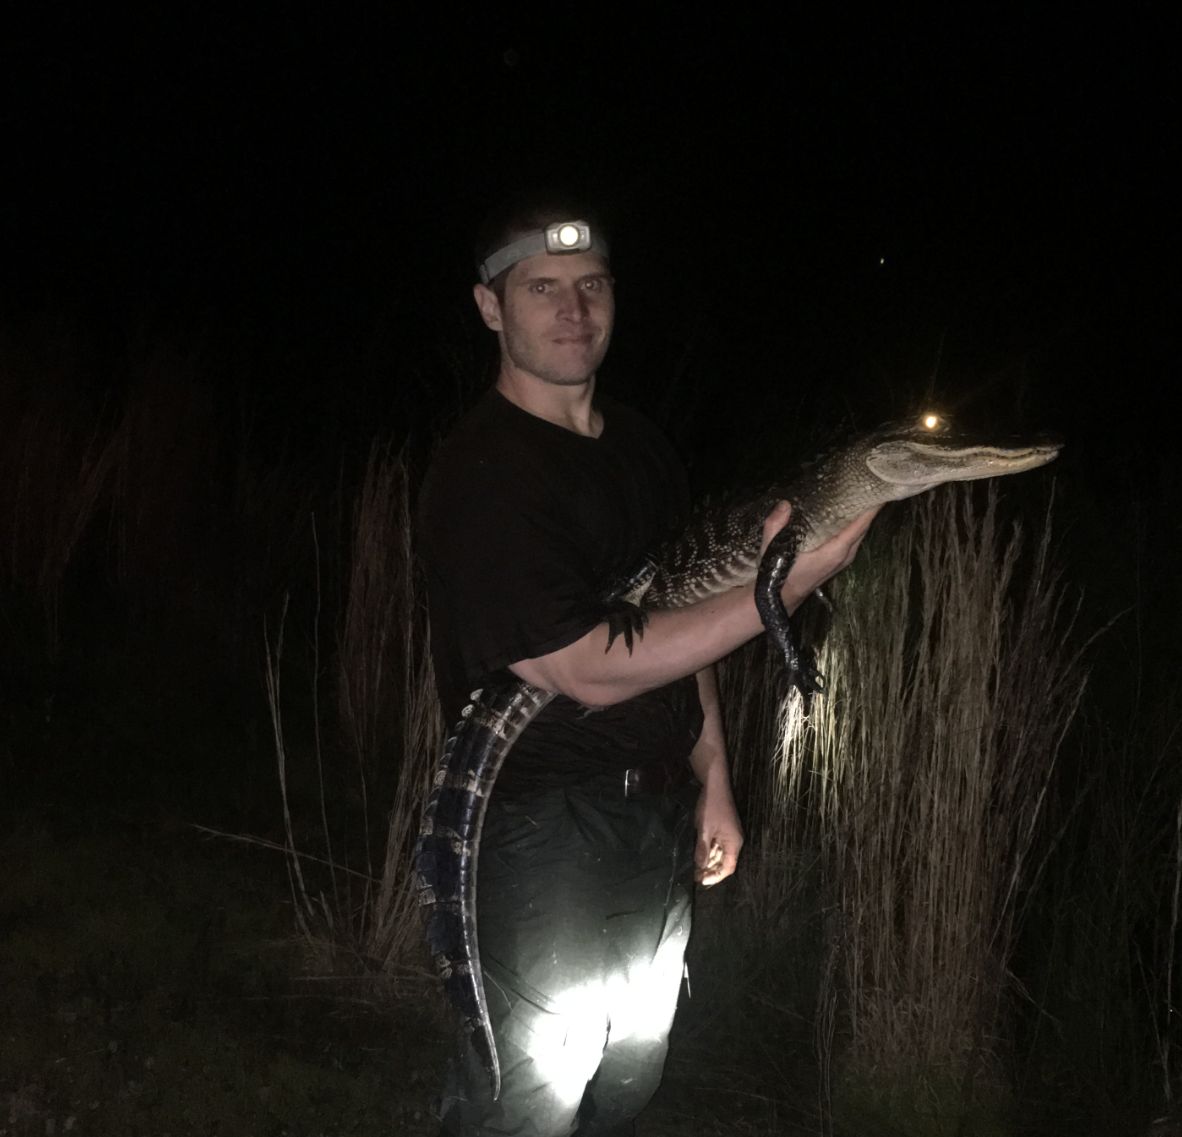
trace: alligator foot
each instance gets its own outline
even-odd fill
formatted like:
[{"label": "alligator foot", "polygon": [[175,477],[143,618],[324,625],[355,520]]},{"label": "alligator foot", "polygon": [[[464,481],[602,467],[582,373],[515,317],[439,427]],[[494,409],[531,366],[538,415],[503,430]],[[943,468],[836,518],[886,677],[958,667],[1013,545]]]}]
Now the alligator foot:
[{"label": "alligator foot", "polygon": [[794,686],[805,700],[807,705],[811,705],[812,696],[825,693],[825,679],[811,659],[803,657],[790,633],[785,627],[783,638],[776,636],[771,637],[775,648],[779,649],[784,673],[789,685]]},{"label": "alligator foot", "polygon": [[789,679],[808,703],[814,695],[824,694],[826,689],[825,678],[811,662],[802,661],[794,672],[789,672]]},{"label": "alligator foot", "polygon": [[604,618],[608,625],[608,640],[605,653],[610,650],[617,638],[622,636],[629,654],[632,654],[635,639],[642,638],[648,622],[648,613],[635,604],[619,599],[605,605]]}]

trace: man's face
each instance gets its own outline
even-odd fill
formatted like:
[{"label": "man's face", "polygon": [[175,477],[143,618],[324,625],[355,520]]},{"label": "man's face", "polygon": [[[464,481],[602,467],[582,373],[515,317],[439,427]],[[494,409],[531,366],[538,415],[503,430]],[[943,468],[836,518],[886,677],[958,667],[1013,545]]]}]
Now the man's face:
[{"label": "man's face", "polygon": [[508,273],[503,304],[492,290],[477,284],[475,298],[487,325],[499,333],[503,356],[517,368],[552,384],[566,386],[583,384],[594,375],[608,348],[614,319],[613,283],[605,260],[595,252],[561,255],[539,254],[516,263]]}]

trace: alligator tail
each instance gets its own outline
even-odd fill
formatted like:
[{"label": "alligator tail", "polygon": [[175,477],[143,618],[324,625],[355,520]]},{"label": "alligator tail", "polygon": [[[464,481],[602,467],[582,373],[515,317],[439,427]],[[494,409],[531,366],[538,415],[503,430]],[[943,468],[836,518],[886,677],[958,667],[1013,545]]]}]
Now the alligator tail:
[{"label": "alligator tail", "polygon": [[494,1099],[499,1096],[501,1083],[499,1062],[491,1025],[480,962],[476,916],[477,853],[489,797],[504,760],[520,734],[554,696],[520,680],[474,691],[457,727],[445,745],[426,807],[414,856],[420,903],[431,907],[426,936],[446,992],[461,1015],[463,1028],[471,1034],[473,1045],[490,1078]]}]

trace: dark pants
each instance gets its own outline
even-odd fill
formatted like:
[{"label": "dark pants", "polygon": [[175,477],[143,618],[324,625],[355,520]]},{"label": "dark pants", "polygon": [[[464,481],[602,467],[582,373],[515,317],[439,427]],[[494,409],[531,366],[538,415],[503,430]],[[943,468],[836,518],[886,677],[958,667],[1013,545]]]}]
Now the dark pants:
[{"label": "dark pants", "polygon": [[444,1132],[463,1137],[567,1137],[577,1129],[580,1137],[631,1137],[634,1119],[660,1084],[690,926],[694,831],[687,795],[624,797],[621,776],[570,788],[490,804],[479,849],[477,905],[480,955],[502,1073],[502,1092],[494,1103],[486,1074],[466,1038],[449,1073],[442,1097]]}]

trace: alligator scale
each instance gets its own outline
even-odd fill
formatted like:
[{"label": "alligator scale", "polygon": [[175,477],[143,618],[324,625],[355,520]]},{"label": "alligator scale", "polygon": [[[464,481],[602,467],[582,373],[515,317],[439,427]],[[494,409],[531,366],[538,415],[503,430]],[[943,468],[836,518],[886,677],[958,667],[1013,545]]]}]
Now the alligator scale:
[{"label": "alligator scale", "polygon": [[[792,484],[696,513],[683,533],[645,561],[634,574],[605,597],[604,619],[609,625],[609,644],[622,634],[630,651],[650,612],[687,606],[734,587],[756,581],[756,602],[765,627],[794,684],[806,695],[821,690],[821,677],[799,659],[779,592],[797,555],[820,546],[868,509],[915,495],[946,482],[973,480],[1020,472],[1046,464],[1057,456],[1060,446],[1052,442],[1012,445],[976,445],[950,434],[933,415],[918,424],[892,427],[859,437],[808,466]],[[415,858],[421,903],[432,906],[426,936],[448,994],[459,1011],[491,1080],[494,1097],[500,1093],[500,1068],[490,1022],[479,958],[476,921],[477,856],[482,825],[492,787],[513,743],[554,696],[521,680],[476,690],[444,749],[424,815]],[[785,498],[792,503],[791,517],[760,559],[764,519]]]}]

